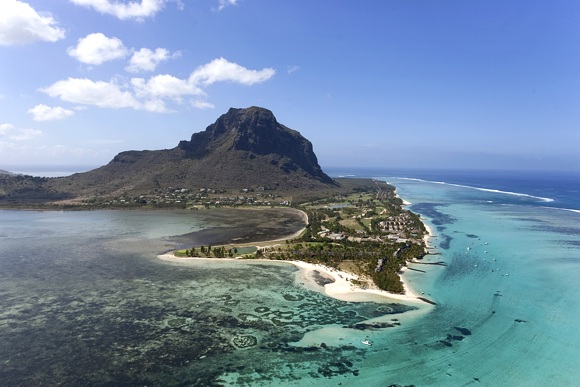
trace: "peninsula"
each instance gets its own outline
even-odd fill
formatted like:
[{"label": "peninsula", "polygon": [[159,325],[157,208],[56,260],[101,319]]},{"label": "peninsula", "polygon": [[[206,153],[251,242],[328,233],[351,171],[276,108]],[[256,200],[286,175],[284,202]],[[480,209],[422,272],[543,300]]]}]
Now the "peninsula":
[{"label": "peninsula", "polygon": [[59,178],[44,178],[0,173],[0,207],[16,208],[70,209],[133,208],[139,209],[176,208],[199,210],[228,206],[253,208],[294,207],[307,214],[306,227],[301,234],[279,243],[243,244],[226,244],[218,246],[195,246],[176,252],[176,257],[209,257],[216,258],[235,257],[308,262],[357,275],[350,283],[354,286],[375,288],[403,294],[405,290],[398,274],[410,260],[421,259],[427,252],[424,237],[428,232],[417,215],[403,208],[403,201],[396,195],[394,186],[369,179],[333,179],[324,173],[319,165],[311,143],[298,132],[278,123],[272,112],[259,106],[243,109],[231,108],[203,131],[195,133],[172,149],[151,151],[127,151],[119,154],[108,164],[94,170]]},{"label": "peninsula", "polygon": [[[367,179],[351,179],[360,183],[352,193],[336,195],[322,199],[293,204],[294,207],[304,212],[306,216],[306,227],[298,234],[282,240],[238,243],[234,240],[230,243],[212,246],[196,246],[176,251],[161,258],[213,258],[260,259],[288,261],[292,263],[303,262],[311,264],[310,268],[316,267],[327,276],[316,279],[320,285],[339,280],[332,272],[341,273],[341,279],[348,282],[347,286],[364,290],[384,290],[392,293],[409,295],[410,291],[401,280],[400,274],[405,269],[408,262],[419,262],[427,254],[426,241],[429,234],[419,216],[403,208],[403,201],[395,194],[395,187],[383,182]],[[429,302],[416,294],[413,298]]]}]

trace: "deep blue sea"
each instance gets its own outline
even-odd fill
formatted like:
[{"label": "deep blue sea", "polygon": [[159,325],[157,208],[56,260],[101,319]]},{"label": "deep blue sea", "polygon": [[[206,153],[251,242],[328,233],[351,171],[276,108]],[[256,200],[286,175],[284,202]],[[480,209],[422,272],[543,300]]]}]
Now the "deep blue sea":
[{"label": "deep blue sea", "polygon": [[[251,238],[265,233],[264,224],[278,235],[294,232],[302,226],[297,215],[284,222],[275,212],[249,216],[243,213],[106,211],[68,212],[0,211],[0,385],[35,385],[322,385],[510,386],[577,385],[580,375],[580,285],[580,173],[451,171],[329,169],[331,176],[372,177],[390,182],[432,230],[430,255],[403,274],[414,290],[437,302],[436,306],[421,310],[395,302],[346,302],[332,299],[300,283],[296,267],[280,263],[248,262],[173,263],[159,260],[157,254],[189,244],[216,243],[242,235]],[[369,347],[360,343],[366,337],[374,343]],[[445,266],[428,264],[443,261]]]},{"label": "deep blue sea", "polygon": [[[345,176],[370,177],[395,177],[422,180],[429,183],[445,184],[449,186],[456,185],[466,188],[484,190],[490,193],[497,192],[503,200],[516,199],[524,199],[513,203],[525,206],[525,199],[543,198],[549,199],[539,202],[543,206],[565,209],[571,209],[580,210],[580,171],[503,171],[475,170],[426,170],[404,169],[331,168],[325,170],[334,177]],[[534,200],[530,200],[527,204],[534,205],[539,204]]]}]

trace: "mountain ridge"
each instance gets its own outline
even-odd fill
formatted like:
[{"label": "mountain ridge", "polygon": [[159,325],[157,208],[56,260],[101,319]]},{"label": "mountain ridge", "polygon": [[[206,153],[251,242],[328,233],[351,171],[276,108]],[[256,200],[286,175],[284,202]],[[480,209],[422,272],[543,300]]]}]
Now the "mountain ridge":
[{"label": "mountain ridge", "polygon": [[[252,188],[273,189],[288,191],[317,190],[339,187],[337,183],[322,171],[310,142],[297,131],[280,124],[269,109],[253,106],[248,108],[231,108],[203,131],[193,133],[190,140],[182,140],[173,149],[153,150],[133,150],[120,152],[108,164],[87,172],[77,173],[66,177],[20,181],[20,185],[26,185],[26,191],[32,201],[36,190],[39,202],[45,196],[52,201],[60,196],[64,200],[79,200],[88,198],[117,196],[125,194],[139,194],[169,187],[232,189]],[[0,201],[8,195],[14,200],[18,200],[19,191],[10,185],[10,176],[0,181]]]}]

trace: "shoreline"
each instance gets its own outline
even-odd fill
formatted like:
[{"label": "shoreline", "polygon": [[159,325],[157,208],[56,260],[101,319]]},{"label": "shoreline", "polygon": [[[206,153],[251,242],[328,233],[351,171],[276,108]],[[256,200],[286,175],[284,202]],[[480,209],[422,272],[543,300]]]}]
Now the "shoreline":
[{"label": "shoreline", "polygon": [[[296,238],[300,236],[307,228],[309,221],[308,216],[306,212],[298,208],[288,207],[292,209],[299,212],[306,226],[292,234],[275,239],[270,239],[262,241],[257,240],[253,242],[237,242],[241,238],[236,238],[232,239],[227,243],[224,244],[240,247],[250,246],[254,246],[260,249],[262,248],[275,246],[282,242]],[[206,258],[204,257],[189,257],[192,258]],[[261,210],[259,209],[254,209],[251,210]]]},{"label": "shoreline", "polygon": [[309,222],[308,214],[304,211],[300,209],[294,208],[295,210],[299,211],[302,215],[302,219],[304,220],[305,226],[305,227],[304,227],[298,231],[288,236],[273,240],[266,241],[261,243],[277,242],[289,240],[296,238],[302,234],[306,229],[306,226],[310,223]]},{"label": "shoreline", "polygon": [[425,221],[421,220],[427,232],[424,236],[423,239],[425,246],[428,249],[433,247],[429,246],[430,239],[435,236],[433,233],[432,229]]},{"label": "shoreline", "polygon": [[[408,268],[404,266],[398,274],[404,290],[404,294],[393,293],[376,288],[373,283],[369,289],[352,283],[354,279],[368,284],[368,280],[352,273],[317,264],[294,260],[275,260],[255,258],[251,259],[242,259],[241,257],[229,258],[183,257],[176,257],[173,251],[156,256],[157,258],[167,261],[174,262],[217,261],[271,262],[279,262],[294,265],[302,272],[303,278],[312,277],[313,272],[320,272],[335,281],[322,286],[320,290],[327,296],[344,301],[357,302],[369,301],[369,297],[376,297],[425,306],[431,306],[436,305],[415,292],[403,275]],[[305,227],[290,235],[277,239],[253,243],[249,242],[239,245],[244,246],[255,245],[258,249],[262,249],[275,246],[282,242],[298,237],[305,231],[309,221],[307,213],[299,209],[295,209],[300,212],[305,223]],[[429,241],[433,235],[431,227],[422,220],[426,233],[423,238],[426,249],[430,248]],[[411,204],[401,198],[406,206]]]},{"label": "shoreline", "polygon": [[[360,279],[357,275],[329,267],[319,264],[314,264],[301,261],[278,261],[291,264],[308,273],[316,271],[321,272],[332,278],[335,282],[324,285],[324,292],[327,296],[344,301],[359,302],[363,302],[367,300],[366,295],[375,295],[390,299],[412,303],[428,304],[419,298],[411,289],[406,282],[402,279],[405,294],[392,293],[375,288],[363,288],[352,283],[351,281]],[[277,261],[266,260],[265,261],[275,262]]]},{"label": "shoreline", "polygon": [[252,263],[253,262],[262,262],[290,264],[300,269],[303,278],[311,278],[314,272],[320,272],[333,279],[334,282],[322,286],[323,293],[329,297],[344,301],[355,302],[364,302],[369,301],[369,296],[378,296],[384,299],[389,299],[393,301],[401,301],[407,303],[418,304],[426,306],[430,304],[413,292],[408,284],[400,274],[401,281],[405,290],[404,294],[392,293],[375,288],[363,288],[350,282],[353,280],[359,280],[359,276],[343,271],[322,265],[299,261],[260,259],[222,258],[190,257],[176,257],[173,252],[169,252],[157,256],[158,259],[170,262],[216,262],[223,261]]}]

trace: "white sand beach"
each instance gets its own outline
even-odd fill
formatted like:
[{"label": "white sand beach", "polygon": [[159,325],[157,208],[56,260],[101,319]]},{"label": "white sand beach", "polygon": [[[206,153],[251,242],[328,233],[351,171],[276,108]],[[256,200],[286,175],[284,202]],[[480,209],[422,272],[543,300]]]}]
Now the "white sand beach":
[{"label": "white sand beach", "polygon": [[432,238],[434,235],[430,226],[422,220],[422,222],[427,232],[424,236],[423,239],[427,248],[429,248],[429,244],[430,238]]},{"label": "white sand beach", "polygon": [[356,275],[318,264],[307,263],[300,261],[283,261],[294,265],[305,271],[307,276],[309,272],[318,271],[332,278],[335,282],[324,285],[324,293],[329,296],[341,300],[355,302],[369,301],[369,295],[384,297],[393,300],[402,301],[406,303],[418,303],[425,304],[425,301],[421,300],[410,288],[401,276],[401,278],[405,290],[405,294],[398,294],[392,293],[375,288],[362,288],[351,281],[360,279]]},{"label": "white sand beach", "polygon": [[364,302],[381,298],[385,298],[394,301],[417,304],[427,304],[414,293],[401,276],[401,279],[405,290],[405,294],[397,294],[384,291],[377,288],[362,288],[351,281],[359,279],[356,275],[318,264],[307,263],[300,261],[281,261],[261,259],[242,260],[238,258],[212,258],[190,257],[176,257],[172,252],[157,256],[158,258],[166,261],[177,262],[186,262],[237,261],[241,261],[245,263],[259,262],[284,263],[288,263],[300,268],[301,272],[302,278],[311,278],[315,271],[322,273],[333,280],[335,282],[324,285],[323,292],[330,297],[345,301],[356,302]]},{"label": "white sand beach", "polygon": [[[334,281],[323,286],[323,292],[330,297],[345,301],[356,302],[364,302],[381,298],[408,303],[428,305],[429,303],[413,292],[409,285],[405,280],[404,275],[400,275],[401,280],[405,293],[401,294],[392,293],[381,290],[363,278],[359,278],[357,275],[329,267],[319,264],[314,264],[301,261],[289,261],[261,259],[242,260],[247,263],[256,262],[279,262],[291,264],[297,267],[301,270],[301,275],[305,282],[312,282],[315,272],[322,273]],[[157,256],[159,258],[167,261],[180,262],[225,261],[223,260],[232,261],[241,260],[240,257],[230,258],[176,257],[172,252]],[[295,233],[282,239],[270,241],[272,245],[260,246],[261,249],[276,246],[282,241],[294,238],[300,235],[305,230],[303,229]],[[428,225],[424,223],[428,233],[424,238],[426,245],[428,245],[428,241],[432,234],[432,230]],[[352,282],[357,280],[366,284],[364,288]],[[308,219],[307,214],[301,210],[306,224],[308,224]],[[403,268],[400,272],[404,272],[407,268]]]}]

